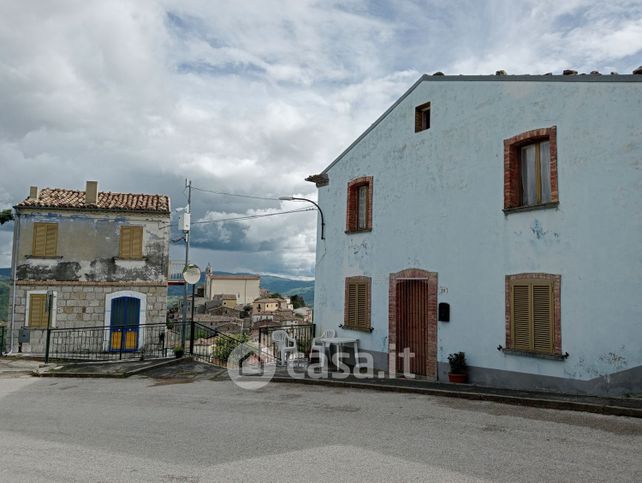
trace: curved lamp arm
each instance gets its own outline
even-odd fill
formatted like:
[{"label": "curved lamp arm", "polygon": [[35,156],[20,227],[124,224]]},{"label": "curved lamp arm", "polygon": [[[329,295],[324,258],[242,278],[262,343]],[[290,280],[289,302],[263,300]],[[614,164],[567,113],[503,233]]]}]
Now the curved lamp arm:
[{"label": "curved lamp arm", "polygon": [[308,202],[312,204],[316,207],[320,214],[321,220],[321,240],[325,240],[324,230],[325,226],[324,216],[323,212],[320,207],[315,201],[305,198],[296,197],[288,196],[279,197],[279,200],[286,201],[304,201]]}]

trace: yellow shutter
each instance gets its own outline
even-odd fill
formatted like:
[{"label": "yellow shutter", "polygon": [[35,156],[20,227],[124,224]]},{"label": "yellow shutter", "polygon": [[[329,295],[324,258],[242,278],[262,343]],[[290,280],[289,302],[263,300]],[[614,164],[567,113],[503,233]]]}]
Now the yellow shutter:
[{"label": "yellow shutter", "polygon": [[34,328],[47,328],[48,322],[48,313],[46,309],[46,294],[30,294],[29,315],[29,327]]},{"label": "yellow shutter", "polygon": [[143,252],[142,248],[143,242],[143,227],[139,226],[122,226],[120,236],[120,258],[139,259],[143,257]]},{"label": "yellow shutter", "polygon": [[131,234],[130,227],[122,226],[120,233],[120,258],[131,258]]},{"label": "yellow shutter", "polygon": [[45,256],[50,257],[56,256],[57,252],[58,224],[47,224],[46,231]]},{"label": "yellow shutter", "polygon": [[131,254],[132,258],[136,258],[140,259],[143,255],[142,251],[143,237],[143,228],[139,226],[135,227],[131,227]]},{"label": "yellow shutter", "polygon": [[513,348],[518,349],[527,350],[531,349],[530,311],[530,286],[527,284],[514,284],[512,288],[512,328]]},{"label": "yellow shutter", "polygon": [[52,257],[56,256],[57,252],[58,225],[54,223],[34,223],[33,228],[33,235],[32,256],[39,257]]},{"label": "yellow shutter", "polygon": [[533,350],[540,352],[552,353],[553,349],[553,319],[552,286],[549,284],[542,284],[534,283],[532,286],[533,326]]}]

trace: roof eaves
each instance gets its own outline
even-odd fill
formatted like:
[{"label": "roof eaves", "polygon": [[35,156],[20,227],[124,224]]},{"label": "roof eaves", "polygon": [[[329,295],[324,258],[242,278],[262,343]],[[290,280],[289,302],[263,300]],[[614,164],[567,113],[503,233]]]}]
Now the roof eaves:
[{"label": "roof eaves", "polygon": [[[431,77],[426,74],[424,74],[399,98],[376,120],[352,143],[329,165],[322,171],[321,175],[327,175],[328,171],[336,164],[355,146],[367,135],[393,110],[423,81]],[[440,76],[439,79],[444,79],[444,76]]]}]

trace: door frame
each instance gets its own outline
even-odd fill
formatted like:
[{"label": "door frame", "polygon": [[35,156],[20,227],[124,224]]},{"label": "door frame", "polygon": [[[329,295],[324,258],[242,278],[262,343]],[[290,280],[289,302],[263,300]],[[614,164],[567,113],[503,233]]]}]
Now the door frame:
[{"label": "door frame", "polygon": [[129,297],[139,299],[140,303],[139,312],[139,318],[138,339],[137,350],[140,350],[144,344],[144,333],[146,318],[146,294],[134,291],[119,291],[106,294],[105,299],[104,342],[103,341],[104,351],[111,351],[111,316],[112,300],[121,297]]},{"label": "door frame", "polygon": [[388,344],[388,353],[392,353],[392,347],[396,352],[399,348],[396,347],[397,337],[397,287],[400,281],[407,280],[424,280],[428,282],[428,311],[426,334],[426,377],[438,379],[437,354],[437,348],[438,344],[437,335],[437,304],[438,276],[437,272],[430,272],[425,270],[414,268],[409,268],[389,275],[389,311]]}]

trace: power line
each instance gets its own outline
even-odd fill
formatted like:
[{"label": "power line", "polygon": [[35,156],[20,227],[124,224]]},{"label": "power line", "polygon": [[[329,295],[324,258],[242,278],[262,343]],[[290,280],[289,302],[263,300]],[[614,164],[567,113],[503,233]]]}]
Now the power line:
[{"label": "power line", "polygon": [[279,201],[279,198],[267,197],[231,193],[221,192],[210,190],[200,188],[192,186],[192,189],[197,191],[209,193],[219,195],[236,197],[253,199],[266,200],[275,201]]},{"label": "power line", "polygon": [[197,224],[202,224],[222,222],[242,220],[259,218],[275,216],[279,215],[295,213],[311,211],[317,211],[313,208],[306,208],[304,209],[292,210],[280,212],[265,214],[249,215],[241,217],[228,218],[222,219],[212,220],[208,220],[192,222],[192,225]]}]

